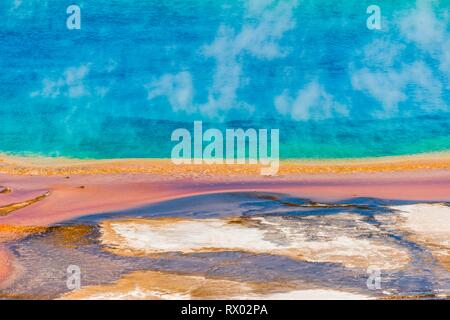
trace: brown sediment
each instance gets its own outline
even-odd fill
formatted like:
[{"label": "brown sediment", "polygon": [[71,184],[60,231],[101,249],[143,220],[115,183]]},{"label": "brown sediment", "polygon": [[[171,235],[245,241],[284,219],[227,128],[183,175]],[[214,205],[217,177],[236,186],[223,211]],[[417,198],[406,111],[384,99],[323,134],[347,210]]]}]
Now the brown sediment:
[{"label": "brown sediment", "polygon": [[304,204],[300,204],[287,201],[279,201],[279,203],[285,206],[292,207],[313,208],[353,208],[367,210],[365,209],[370,209],[369,206],[365,205],[342,204],[329,204],[313,202],[309,202]]},{"label": "brown sediment", "polygon": [[424,294],[422,295],[396,295],[381,297],[378,299],[383,300],[417,300],[421,299],[425,300],[436,299],[450,299],[450,294]]},{"label": "brown sediment", "polygon": [[[14,255],[6,248],[1,245],[2,243],[10,241],[18,240],[27,236],[46,232],[50,232],[48,237],[43,238],[43,241],[52,242],[52,244],[61,246],[67,248],[76,248],[76,247],[90,244],[92,240],[89,236],[93,228],[92,226],[83,225],[44,227],[37,227],[10,225],[0,225],[0,289],[6,288],[11,285],[23,270]],[[46,296],[38,297],[34,295],[22,295],[0,293],[0,299],[34,299],[38,298],[49,299]]]},{"label": "brown sediment", "polygon": [[[0,175],[0,179],[9,183],[16,192],[0,198],[4,204],[7,198],[21,202],[24,197],[22,194],[39,194],[43,189],[50,190],[52,196],[31,206],[24,207],[12,214],[0,217],[0,224],[43,226],[79,216],[98,212],[115,211],[177,198],[206,194],[225,192],[255,191],[284,193],[303,198],[307,198],[319,202],[341,200],[356,197],[368,197],[403,200],[448,201],[450,193],[450,170],[444,171],[408,172],[404,174],[400,172],[388,174],[380,173],[347,175],[344,180],[338,175],[316,175],[286,176],[269,178],[260,176],[233,178],[211,176],[186,179],[172,174],[158,175],[140,174],[74,175],[70,180],[60,176],[26,176]],[[85,186],[84,190],[77,187],[81,185]]]},{"label": "brown sediment", "polygon": [[[297,294],[305,291],[301,290],[312,290],[304,285],[292,283],[264,282],[242,282],[217,278],[153,271],[137,271],[126,275],[114,283],[105,285],[93,286],[84,287],[76,291],[62,295],[61,299],[180,299],[264,299],[276,297],[277,294],[284,294],[283,299],[295,299]],[[357,298],[366,299],[371,297],[367,296],[343,291],[337,291],[329,290],[328,292],[341,294],[343,298]],[[323,290],[326,296],[327,290]]]},{"label": "brown sediment", "polygon": [[[101,160],[85,160],[61,158],[27,157],[13,157],[2,155],[0,165],[0,173],[6,173],[20,175],[58,175],[91,174],[140,173],[186,175],[198,174],[203,175],[259,175],[262,167],[258,165],[228,165],[224,164],[204,165],[175,165],[168,159],[123,159]],[[379,172],[440,169],[450,169],[450,154],[449,152],[415,155],[387,157],[355,159],[293,160],[282,160],[280,164],[279,175],[290,174],[320,174],[343,173]]]},{"label": "brown sediment", "polygon": [[10,204],[0,207],[0,216],[5,216],[9,214],[14,211],[24,208],[31,205],[44,199],[50,195],[50,191],[32,199],[28,200],[18,203],[14,203]]},{"label": "brown sediment", "polygon": [[280,197],[271,195],[261,195],[257,197],[260,199],[274,201],[279,201],[280,199]]},{"label": "brown sediment", "polygon": [[0,245],[0,290],[10,285],[15,279],[20,272],[20,268],[14,256],[10,252]]},{"label": "brown sediment", "polygon": [[15,240],[25,237],[29,235],[34,234],[45,232],[48,229],[45,227],[19,226],[20,225],[0,225],[0,244],[3,242]]}]

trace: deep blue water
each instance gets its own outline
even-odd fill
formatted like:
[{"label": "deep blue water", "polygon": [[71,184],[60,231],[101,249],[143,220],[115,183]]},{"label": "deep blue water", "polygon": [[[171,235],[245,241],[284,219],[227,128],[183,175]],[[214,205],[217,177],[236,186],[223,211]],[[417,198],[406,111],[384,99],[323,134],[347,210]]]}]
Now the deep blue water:
[{"label": "deep blue water", "polygon": [[[282,158],[319,158],[360,157],[409,154],[450,149],[450,53],[449,1],[368,1],[356,0],[250,1],[162,0],[135,1],[104,0],[74,1],[81,7],[81,30],[68,30],[66,24],[68,1],[2,0],[0,6],[0,152],[95,158],[144,157],[169,157],[173,144],[170,140],[171,131],[182,126],[191,129],[193,120],[203,120],[208,127],[280,128]],[[368,30],[366,7],[375,3],[381,7],[382,30]]]}]

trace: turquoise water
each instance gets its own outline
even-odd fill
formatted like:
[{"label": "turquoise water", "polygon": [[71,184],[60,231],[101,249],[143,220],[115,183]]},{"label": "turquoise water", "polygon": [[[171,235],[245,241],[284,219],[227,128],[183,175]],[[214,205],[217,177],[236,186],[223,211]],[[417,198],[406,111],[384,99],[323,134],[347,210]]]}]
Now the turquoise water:
[{"label": "turquoise water", "polygon": [[[68,1],[23,1],[5,0],[0,2],[0,152],[86,158],[169,157],[173,143],[169,140],[173,130],[182,127],[192,130],[192,120],[202,120],[205,127],[226,128],[280,128],[280,156],[284,158],[322,158],[361,157],[410,154],[450,149],[450,53],[449,1],[376,1],[348,0],[339,2],[330,0],[278,1],[202,1],[198,0],[144,1],[74,1],[81,7],[81,30],[68,30],[66,26]],[[382,12],[381,31],[366,28],[367,6],[378,3]]]},{"label": "turquoise water", "polygon": [[[355,290],[369,295],[382,296],[387,292],[397,295],[425,295],[448,293],[450,288],[449,272],[442,267],[431,254],[429,250],[421,245],[407,240],[408,234],[394,228],[386,232],[387,226],[375,218],[382,216],[387,219],[396,213],[390,206],[409,204],[413,202],[367,198],[346,199],[336,203],[327,203],[328,207],[321,206],[306,199],[301,199],[278,193],[236,192],[201,195],[171,200],[128,210],[88,215],[55,225],[43,232],[7,244],[9,249],[14,252],[23,269],[21,277],[7,288],[0,290],[0,294],[22,294],[38,298],[55,298],[68,291],[65,281],[60,279],[66,277],[67,261],[82,268],[82,286],[111,283],[136,270],[152,270],[212,277],[237,281],[267,282],[276,281],[280,286],[280,291],[285,290],[280,284],[287,283],[292,286],[299,282],[303,285],[313,284],[317,288],[345,290]],[[105,248],[107,244],[101,242],[101,222],[133,218],[135,224],[150,220],[175,217],[197,221],[226,218],[245,219],[256,217],[263,220],[268,219],[268,226],[276,225],[270,232],[267,242],[276,240],[280,246],[300,235],[309,241],[325,245],[328,251],[322,259],[333,257],[329,252],[336,252],[337,257],[345,249],[336,238],[356,239],[382,242],[388,250],[393,246],[400,248],[410,256],[411,262],[397,270],[382,270],[382,290],[370,291],[367,287],[367,268],[346,268],[338,263],[304,261],[281,255],[248,253],[230,250],[195,253],[161,252],[158,256],[152,255],[127,256],[118,255]],[[85,234],[73,233],[64,227],[80,227],[90,226]],[[268,227],[253,220],[252,227],[263,231]],[[358,242],[355,249],[349,252],[349,256],[358,255]],[[69,234],[68,240],[61,240],[61,234]],[[341,219],[326,219],[340,214]],[[225,232],[217,227],[217,234]],[[280,225],[280,221],[285,221],[288,225]],[[374,247],[374,257],[378,250]],[[346,204],[345,209],[338,205]]]}]

